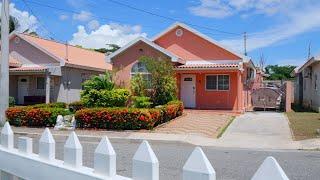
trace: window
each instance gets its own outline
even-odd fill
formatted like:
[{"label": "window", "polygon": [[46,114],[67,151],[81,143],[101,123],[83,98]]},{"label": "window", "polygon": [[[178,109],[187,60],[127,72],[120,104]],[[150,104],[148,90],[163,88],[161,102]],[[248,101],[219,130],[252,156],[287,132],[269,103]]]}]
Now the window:
[{"label": "window", "polygon": [[206,78],[206,90],[229,90],[229,75],[207,75]]},{"label": "window", "polygon": [[219,75],[218,78],[218,90],[229,90],[229,75]]},{"label": "window", "polygon": [[146,81],[147,87],[151,87],[151,73],[148,72],[146,67],[144,63],[138,62],[135,64],[134,64],[131,70],[131,76],[133,76],[137,74],[141,74],[144,80]]},{"label": "window", "polygon": [[209,75],[207,76],[206,77],[206,89],[209,90],[217,90],[217,76],[215,75]]},{"label": "window", "polygon": [[43,77],[37,77],[37,89],[45,89],[45,78]]},{"label": "window", "polygon": [[318,89],[317,84],[318,78],[317,74],[315,74],[314,83],[314,89],[317,90]]}]

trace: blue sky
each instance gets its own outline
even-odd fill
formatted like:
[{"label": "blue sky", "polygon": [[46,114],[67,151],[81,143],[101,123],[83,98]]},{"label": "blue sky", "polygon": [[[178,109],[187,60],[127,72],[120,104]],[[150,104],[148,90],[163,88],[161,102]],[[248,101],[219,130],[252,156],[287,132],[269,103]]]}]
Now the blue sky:
[{"label": "blue sky", "polygon": [[[320,27],[320,0],[314,0],[192,0],[138,0],[134,1],[126,0],[115,0],[122,3],[160,15],[177,19],[196,26],[192,27],[239,52],[243,52],[243,32],[248,32],[248,55],[257,61],[262,53],[266,59],[267,64],[292,65],[301,65],[306,59],[308,52],[308,46],[311,42],[311,55],[318,55],[320,51],[320,39],[319,35]],[[122,45],[139,36],[151,37],[160,32],[175,21],[158,17],[117,4],[109,0],[59,0],[55,1],[45,0],[11,0],[11,14],[19,20],[21,32],[27,29],[37,31],[41,36],[51,37],[57,40],[92,48],[104,47],[107,42]]]}]

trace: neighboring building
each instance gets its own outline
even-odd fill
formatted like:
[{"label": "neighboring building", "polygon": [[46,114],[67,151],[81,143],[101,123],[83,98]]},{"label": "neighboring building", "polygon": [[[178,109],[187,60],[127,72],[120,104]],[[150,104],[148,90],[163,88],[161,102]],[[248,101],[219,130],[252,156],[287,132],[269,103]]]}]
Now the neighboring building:
[{"label": "neighboring building", "polygon": [[10,88],[9,86],[10,96],[15,98],[17,104],[29,104],[49,102],[64,102],[68,103],[80,100],[80,92],[82,88],[81,83],[86,80],[92,75],[104,74],[107,70],[111,70],[112,66],[105,61],[105,54],[84,49],[29,35],[16,33],[12,33],[10,36],[10,57],[9,61],[10,67],[9,72]]},{"label": "neighboring building", "polygon": [[295,75],[296,79],[295,84],[295,103],[302,105],[307,108],[311,108],[319,113],[320,109],[320,91],[319,87],[320,71],[320,57],[316,56],[318,57],[313,57],[311,58],[297,70]]},{"label": "neighboring building", "polygon": [[184,24],[178,23],[174,24],[151,40],[143,37],[137,38],[107,57],[107,60],[112,64],[114,69],[117,69],[116,78],[118,84],[127,87],[130,85],[130,78],[137,73],[142,73],[146,79],[150,78],[150,74],[146,70],[143,64],[139,63],[138,60],[141,56],[150,56],[156,58],[169,58],[175,66],[177,77],[179,96],[186,108],[207,109],[214,109],[231,110],[237,112],[242,112],[251,107],[251,93],[253,89],[258,87],[262,80],[262,77],[256,78],[256,68],[250,59],[223,46],[220,43],[193,29]]}]

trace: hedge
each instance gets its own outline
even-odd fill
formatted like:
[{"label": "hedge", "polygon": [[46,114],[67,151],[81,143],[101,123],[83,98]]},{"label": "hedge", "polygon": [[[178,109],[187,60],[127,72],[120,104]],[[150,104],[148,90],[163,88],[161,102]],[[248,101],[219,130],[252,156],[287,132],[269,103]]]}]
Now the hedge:
[{"label": "hedge", "polygon": [[46,107],[42,108],[31,106],[27,106],[25,107],[11,107],[6,110],[6,113],[7,119],[11,125],[18,126],[39,127],[44,127],[46,126],[51,127],[55,125],[56,123],[56,119],[58,115],[67,115],[71,114],[70,111],[64,108],[54,108]]},{"label": "hedge", "polygon": [[77,102],[73,102],[69,104],[69,109],[71,112],[75,112],[79,110],[86,108],[85,107],[84,103],[80,101],[75,101]]},{"label": "hedge", "polygon": [[141,108],[93,108],[83,109],[76,112],[75,117],[77,121],[77,127],[82,128],[115,129],[128,130],[151,129],[159,124],[170,120],[183,114],[183,106],[182,102],[178,101],[174,101],[169,103],[166,105],[156,108],[143,109]]}]

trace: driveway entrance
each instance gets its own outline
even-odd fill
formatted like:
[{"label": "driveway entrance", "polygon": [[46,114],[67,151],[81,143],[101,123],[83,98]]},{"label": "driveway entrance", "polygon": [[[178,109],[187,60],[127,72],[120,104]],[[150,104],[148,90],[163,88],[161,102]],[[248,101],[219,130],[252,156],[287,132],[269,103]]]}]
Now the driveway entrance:
[{"label": "driveway entrance", "polygon": [[253,112],[251,113],[247,113],[236,118],[223,135],[220,139],[229,146],[241,147],[245,147],[249,148],[253,146],[263,148],[272,147],[275,145],[286,145],[291,146],[293,141],[292,140],[291,132],[289,126],[288,121],[286,117],[283,113],[271,112]]}]

